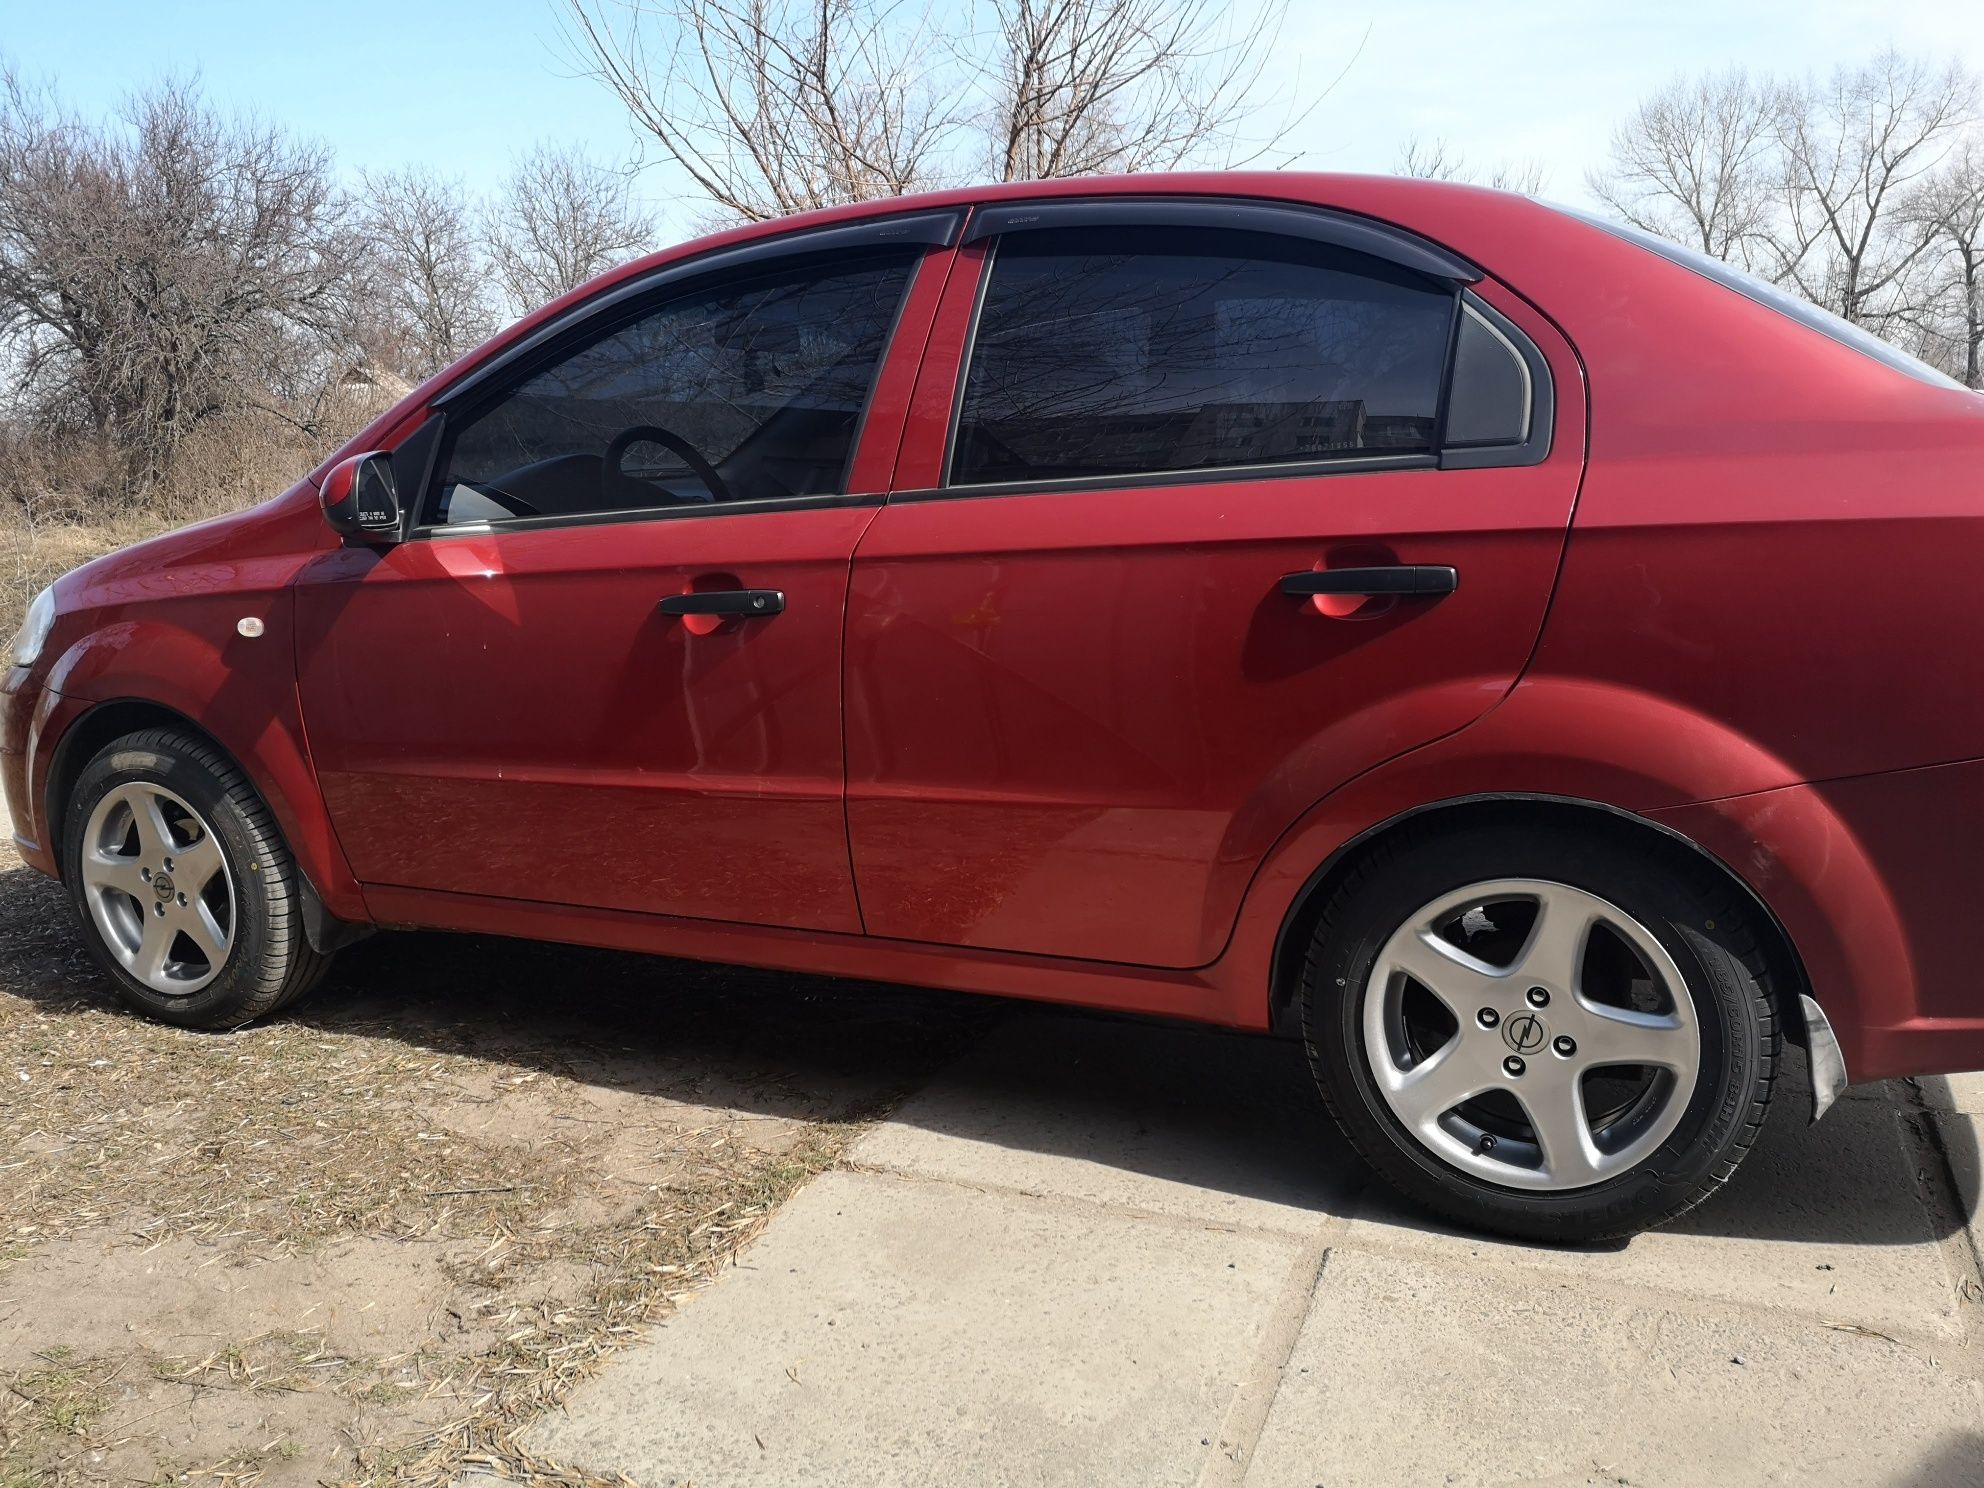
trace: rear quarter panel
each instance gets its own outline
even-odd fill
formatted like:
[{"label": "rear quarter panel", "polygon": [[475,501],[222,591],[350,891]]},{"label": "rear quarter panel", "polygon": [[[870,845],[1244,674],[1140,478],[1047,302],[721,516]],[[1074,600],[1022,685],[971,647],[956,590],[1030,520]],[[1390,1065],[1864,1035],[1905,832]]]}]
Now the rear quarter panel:
[{"label": "rear quarter panel", "polygon": [[[1590,368],[1592,427],[1587,477],[1552,612],[1531,678],[1591,678],[1668,701],[1721,726],[1782,762],[1783,784],[1930,764],[1984,755],[1984,615],[1973,582],[1984,563],[1984,396],[1922,383],[1633,245],[1597,243],[1591,272],[1570,275],[1553,303]],[[1602,239],[1610,236],[1566,218],[1566,231]]]},{"label": "rear quarter panel", "polygon": [[1377,768],[1326,799],[1291,829],[1262,868],[1229,956],[1234,968],[1268,965],[1282,918],[1320,862],[1399,813],[1474,795],[1529,793],[1595,802],[1644,816],[1694,840],[1746,881],[1788,931],[1857,1079],[1984,1064],[1984,996],[1967,970],[1984,802],[1973,761],[1984,755],[1984,620],[1973,576],[1984,569],[1984,397],[1920,382],[1607,232],[1539,208],[1527,243],[1496,227],[1495,267],[1562,326],[1587,367],[1591,423],[1587,470],[1552,607],[1531,666],[1507,698],[1471,727]]},{"label": "rear quarter panel", "polygon": [[[1504,729],[1537,715],[1536,701],[1589,678],[1662,702],[1703,726],[1691,757],[1637,785],[1631,805],[1711,850],[1749,883],[1788,931],[1856,1079],[1984,1066],[1984,992],[1974,971],[1974,921],[1984,820],[1984,754],[1984,609],[1975,577],[1984,571],[1984,396],[1920,382],[1630,244],[1612,272],[1578,283],[1565,311],[1591,367],[1593,430],[1587,479],[1550,620],[1531,675],[1508,701]],[[1645,759],[1646,737],[1617,712],[1601,734],[1610,760]]]}]

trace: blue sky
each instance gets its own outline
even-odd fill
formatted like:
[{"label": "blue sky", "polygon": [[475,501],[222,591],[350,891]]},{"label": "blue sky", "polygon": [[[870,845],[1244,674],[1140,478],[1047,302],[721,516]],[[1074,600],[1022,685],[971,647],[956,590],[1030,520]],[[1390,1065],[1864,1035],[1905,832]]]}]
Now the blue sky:
[{"label": "blue sky", "polygon": [[[1289,141],[1313,169],[1386,170],[1408,137],[1441,138],[1472,161],[1537,160],[1547,172],[1546,194],[1574,201],[1614,122],[1637,98],[1683,71],[1740,63],[1760,72],[1824,71],[1889,43],[1929,55],[1953,55],[1984,72],[1984,0],[1688,0],[1627,4],[1597,0],[1528,0],[1501,6],[1450,0],[1294,0],[1265,88],[1305,102],[1336,80]],[[270,0],[179,0],[175,3],[0,0],[0,53],[32,75],[52,77],[73,105],[97,114],[162,70],[199,71],[212,97],[330,141],[347,169],[428,163],[485,190],[500,181],[511,154],[542,138],[583,139],[601,159],[627,160],[637,144],[617,106],[597,84],[577,75],[559,47],[555,0],[350,0],[334,6]],[[699,209],[669,172],[649,171],[642,189],[684,235]]]}]

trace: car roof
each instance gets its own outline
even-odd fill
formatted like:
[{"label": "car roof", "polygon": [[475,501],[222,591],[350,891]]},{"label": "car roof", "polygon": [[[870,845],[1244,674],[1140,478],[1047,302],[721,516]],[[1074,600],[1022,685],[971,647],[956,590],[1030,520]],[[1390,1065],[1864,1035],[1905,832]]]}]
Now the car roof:
[{"label": "car roof", "polygon": [[1463,218],[1471,214],[1540,210],[1529,198],[1464,183],[1371,175],[1287,170],[1166,172],[997,183],[944,189],[831,207],[726,229],[651,253],[613,270],[573,292],[563,303],[572,303],[610,285],[696,253],[818,227],[864,221],[900,214],[1018,201],[1118,196],[1225,197],[1325,206],[1413,227],[1412,219],[1429,215],[1442,219]]}]

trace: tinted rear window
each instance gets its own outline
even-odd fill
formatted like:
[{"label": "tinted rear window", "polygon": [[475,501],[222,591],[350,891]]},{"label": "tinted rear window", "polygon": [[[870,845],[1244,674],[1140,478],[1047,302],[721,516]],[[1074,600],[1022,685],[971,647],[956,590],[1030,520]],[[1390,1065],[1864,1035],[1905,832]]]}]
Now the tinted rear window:
[{"label": "tinted rear window", "polygon": [[1002,240],[993,261],[966,381],[952,471],[954,484],[1019,482],[1433,451],[1456,297],[1451,287],[1330,245],[1222,230],[1087,228],[1030,232]]}]

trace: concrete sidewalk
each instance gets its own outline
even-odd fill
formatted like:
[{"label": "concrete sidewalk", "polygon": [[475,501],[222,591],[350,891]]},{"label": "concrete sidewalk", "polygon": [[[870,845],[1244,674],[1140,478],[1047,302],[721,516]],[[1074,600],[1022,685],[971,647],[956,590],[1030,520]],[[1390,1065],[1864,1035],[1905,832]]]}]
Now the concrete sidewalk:
[{"label": "concrete sidewalk", "polygon": [[1609,1250],[1546,1251],[1443,1232],[1372,1185],[1322,1116],[1294,1045],[1045,1011],[1018,1017],[859,1144],[851,1168],[822,1176],[788,1204],[738,1266],[524,1436],[532,1453],[652,1484],[1218,1484],[1725,1483],[1984,1484],[1984,1378],[1976,1233],[1984,1079],[1861,1091],[1808,1130],[1801,1080],[1786,1082],[1766,1140],[1727,1192],[1683,1223]]}]

